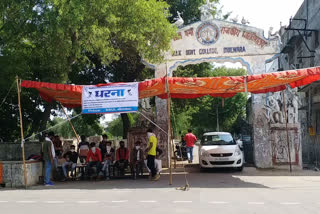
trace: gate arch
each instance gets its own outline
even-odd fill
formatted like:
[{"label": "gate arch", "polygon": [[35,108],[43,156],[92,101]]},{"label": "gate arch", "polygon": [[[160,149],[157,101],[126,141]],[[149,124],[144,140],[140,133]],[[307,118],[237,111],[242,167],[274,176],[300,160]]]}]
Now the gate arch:
[{"label": "gate arch", "polygon": [[[263,30],[261,29],[242,24],[214,19],[212,17],[202,17],[200,21],[183,27],[178,29],[177,36],[171,41],[171,51],[164,53],[165,63],[159,64],[146,64],[155,70],[155,77],[172,76],[173,71],[180,65],[185,66],[191,64],[196,64],[204,62],[216,62],[220,63],[229,62],[239,62],[247,68],[249,75],[267,73],[266,64],[271,62],[279,56],[280,52],[280,42],[278,37],[272,36],[265,38]],[[261,117],[265,116],[266,95],[252,95],[252,107],[254,150],[255,163],[257,167],[264,168],[274,167],[276,163],[274,162],[273,149],[271,143],[272,140],[268,135],[272,128],[270,123],[261,125]],[[163,100],[156,97],[156,121],[164,130],[168,130],[167,100]],[[168,140],[166,135],[162,132],[158,132],[159,143],[168,152],[167,144]],[[168,160],[169,156],[167,154],[167,159],[163,161],[164,165],[168,167]],[[205,11],[201,11],[203,16]],[[299,165],[299,159],[296,164]]]},{"label": "gate arch", "polygon": [[249,75],[253,74],[249,63],[242,58],[240,57],[228,58],[230,57],[208,57],[210,58],[193,59],[191,60],[177,61],[171,66],[168,69],[168,75],[171,76],[172,72],[176,70],[179,66],[184,66],[192,64],[199,64],[205,62],[224,63],[226,62],[235,63],[239,62],[240,63],[245,67],[246,67]]}]

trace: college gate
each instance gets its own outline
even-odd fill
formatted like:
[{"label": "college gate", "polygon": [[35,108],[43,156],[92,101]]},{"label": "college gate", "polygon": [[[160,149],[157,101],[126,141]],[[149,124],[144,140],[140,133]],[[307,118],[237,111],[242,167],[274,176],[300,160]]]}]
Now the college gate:
[{"label": "college gate", "polygon": [[[217,62],[219,63],[230,62],[234,63],[239,62],[246,67],[249,75],[268,73],[268,65],[278,57],[280,52],[280,45],[279,36],[269,34],[268,38],[264,37],[263,30],[243,24],[214,19],[208,12],[211,6],[208,3],[201,8],[201,21],[179,28],[176,36],[171,43],[171,51],[165,54],[165,63],[161,64],[145,64],[155,70],[155,77],[171,76],[178,66],[183,66],[205,62]],[[276,115],[283,117],[283,107],[279,104],[282,100],[281,91],[270,95],[251,95],[252,99],[252,104],[251,115],[253,128],[252,133],[254,148],[254,157],[255,165],[260,168],[268,168],[284,166],[289,164],[285,124],[283,119],[277,119]],[[291,160],[292,164],[301,167],[301,156],[300,141],[298,135],[298,130],[297,120],[291,119],[289,122],[289,133]],[[156,97],[156,122],[163,130],[168,130],[168,121],[167,100]],[[157,134],[160,146],[168,153],[168,136],[158,129]],[[288,111],[292,113],[290,117],[297,118],[298,107],[293,101],[287,105]],[[295,101],[296,91],[290,91],[286,93],[291,99]],[[169,155],[166,155],[166,159],[162,162],[167,167]],[[203,82],[200,81],[196,83],[204,87]]]}]

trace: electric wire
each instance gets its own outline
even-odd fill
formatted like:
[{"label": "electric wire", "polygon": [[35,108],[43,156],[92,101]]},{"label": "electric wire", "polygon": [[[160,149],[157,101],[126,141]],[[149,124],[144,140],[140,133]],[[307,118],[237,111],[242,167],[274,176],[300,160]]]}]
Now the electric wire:
[{"label": "electric wire", "polygon": [[0,105],[0,109],[4,103],[6,99],[10,93],[12,89],[15,84],[15,81],[14,81],[11,86],[8,92],[2,101]]},{"label": "electric wire", "polygon": [[138,114],[140,114],[146,119],[150,122],[157,127],[167,135],[169,134],[154,122],[142,113],[143,112],[137,111]]},{"label": "electric wire", "polygon": [[32,135],[29,137],[24,139],[23,141],[27,140],[42,133],[43,132],[49,131],[50,130],[67,122],[70,121],[75,118],[80,117],[78,116],[82,115],[82,113],[79,114],[74,116],[70,118],[55,125],[51,127],[48,127],[50,128],[44,130]]}]

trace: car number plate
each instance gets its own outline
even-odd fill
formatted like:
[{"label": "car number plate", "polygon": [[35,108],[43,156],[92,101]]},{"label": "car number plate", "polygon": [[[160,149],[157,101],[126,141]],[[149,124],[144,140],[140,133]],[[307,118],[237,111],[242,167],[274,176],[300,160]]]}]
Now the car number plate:
[{"label": "car number plate", "polygon": [[230,159],[226,157],[217,157],[216,160],[219,161],[228,161]]}]

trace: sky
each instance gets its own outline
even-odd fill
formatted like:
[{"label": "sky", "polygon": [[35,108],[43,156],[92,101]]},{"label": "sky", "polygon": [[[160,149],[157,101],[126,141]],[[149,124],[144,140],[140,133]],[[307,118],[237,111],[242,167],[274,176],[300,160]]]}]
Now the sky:
[{"label": "sky", "polygon": [[298,10],[302,4],[304,0],[220,0],[220,5],[223,6],[223,11],[226,12],[232,11],[231,18],[235,17],[239,14],[239,22],[243,17],[250,22],[250,26],[258,27],[259,28],[264,29],[265,33],[266,34],[271,26],[274,27],[275,31],[279,30],[280,26],[280,22],[282,22],[282,25],[288,25],[290,17],[295,15]]},{"label": "sky", "polygon": [[[223,8],[224,13],[232,11],[230,18],[236,17],[238,15],[240,23],[242,16],[251,23],[248,25],[263,29],[265,33],[266,37],[270,26],[273,27],[275,31],[279,30],[280,26],[280,22],[282,22],[282,25],[288,25],[290,17],[295,15],[298,10],[303,2],[303,0],[220,0],[220,4]],[[110,121],[117,116],[114,114],[106,114],[101,121],[103,123]],[[238,68],[243,67],[240,63],[226,63],[222,65],[229,67],[234,68]],[[215,62],[216,66],[221,66],[221,64],[216,63]]]},{"label": "sky", "polygon": [[[265,37],[268,37],[268,32],[270,27],[273,27],[274,31],[278,31],[280,28],[280,22],[282,22],[282,25],[289,25],[289,18],[294,16],[302,4],[304,0],[269,0],[265,1],[261,0],[220,0],[220,6],[217,8],[223,7],[222,9],[223,13],[232,12],[230,18],[235,18],[238,14],[239,23],[243,17],[250,22],[249,26],[257,27],[264,30]],[[244,68],[241,63],[222,63],[224,64],[216,63],[212,63],[216,66],[224,66],[232,68]]]}]

